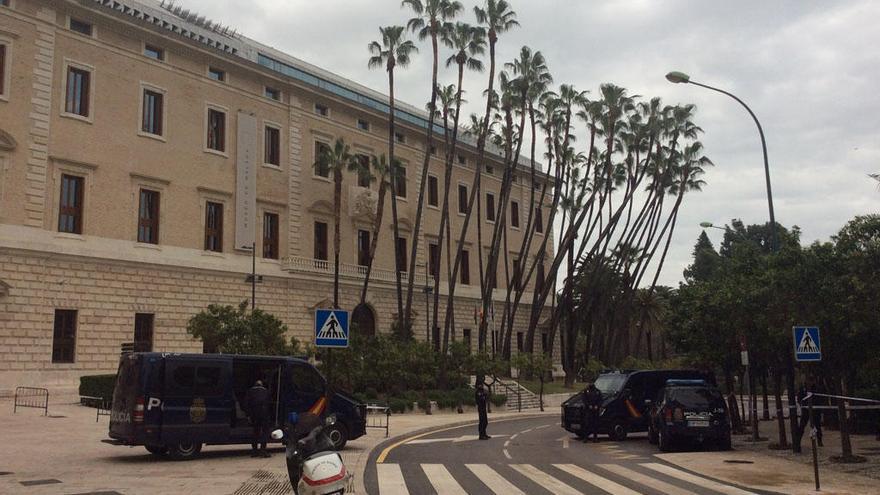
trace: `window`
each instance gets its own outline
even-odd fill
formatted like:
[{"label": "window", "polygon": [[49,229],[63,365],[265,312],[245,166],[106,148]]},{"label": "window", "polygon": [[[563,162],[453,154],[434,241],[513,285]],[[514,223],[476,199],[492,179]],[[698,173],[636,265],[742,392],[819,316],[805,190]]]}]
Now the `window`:
[{"label": "window", "polygon": [[511,180],[513,184],[517,184],[518,182],[518,177],[516,173],[514,172],[512,172]]},{"label": "window", "polygon": [[264,97],[277,101],[281,101],[281,94],[280,90],[274,88],[268,87],[264,87]]},{"label": "window", "polygon": [[158,244],[159,238],[159,208],[160,194],[159,192],[141,188],[139,198],[138,231],[138,242],[153,244]]},{"label": "window", "polygon": [[205,232],[205,244],[204,249],[207,251],[222,252],[223,226],[223,204],[209,201],[206,205]]},{"label": "window", "polygon": [[541,189],[541,185],[539,182],[535,181],[534,183],[533,181],[533,186],[534,190],[538,191]]},{"label": "window", "polygon": [[439,273],[439,248],[438,244],[429,243],[429,272],[431,276],[437,278]]},{"label": "window", "polygon": [[429,150],[430,155],[435,156],[437,153],[437,147],[433,145],[432,145]]},{"label": "window", "polygon": [[164,49],[157,47],[152,45],[146,44],[144,50],[144,54],[146,57],[154,59],[160,61],[164,61],[165,57]]},{"label": "window", "polygon": [[262,241],[263,251],[263,258],[270,259],[279,259],[279,215],[275,213],[264,212],[263,219],[263,237]]},{"label": "window", "polygon": [[437,207],[439,203],[438,182],[438,177],[428,175],[428,205],[431,206]]},{"label": "window", "polygon": [[397,271],[401,272],[405,272],[408,270],[407,257],[407,245],[406,238],[398,237],[397,239],[395,252],[396,254],[396,265]]},{"label": "window", "polygon": [[226,80],[226,72],[222,70],[212,67],[208,67],[208,77],[213,80],[222,82]]},{"label": "window", "polygon": [[93,36],[93,28],[92,24],[87,22],[72,18],[70,18],[69,25],[70,30],[74,31],[87,36]]},{"label": "window", "polygon": [[404,144],[406,141],[405,135],[404,134],[399,132],[395,132],[394,136],[396,142]]},{"label": "window", "polygon": [[321,260],[326,261],[328,258],[327,232],[328,233],[327,223],[321,222],[314,222],[314,258],[317,260]]},{"label": "window", "polygon": [[159,92],[147,89],[143,89],[142,125],[141,130],[146,133],[159,136],[163,135],[163,115],[164,95]]},{"label": "window", "polygon": [[0,96],[6,95],[6,71],[7,45],[0,43]]},{"label": "window", "polygon": [[152,352],[153,348],[153,339],[154,315],[146,313],[137,313],[135,316],[134,341],[134,352]]},{"label": "window", "polygon": [[225,389],[222,382],[223,369],[218,365],[198,366],[195,376],[195,388],[194,395],[203,397],[222,396]]},{"label": "window", "polygon": [[369,131],[370,129],[370,123],[367,121],[363,119],[357,119],[357,127],[361,130],[365,131]]},{"label": "window", "polygon": [[471,329],[466,328],[462,330],[462,339],[468,351],[468,353],[470,353],[472,349],[471,334]]},{"label": "window", "polygon": [[363,266],[369,265],[370,257],[370,247],[371,243],[370,238],[370,232],[367,230],[358,230],[357,244],[358,256],[358,265]]},{"label": "window", "polygon": [[548,350],[549,346],[549,341],[548,334],[546,333],[542,333],[541,336],[541,344],[542,352],[546,352]]},{"label": "window", "polygon": [[330,148],[328,144],[319,141],[315,141],[315,175],[320,177],[329,178],[330,174],[330,170],[328,164],[324,163],[321,158],[323,154],[329,152]]},{"label": "window", "polygon": [[461,284],[466,285],[470,285],[469,255],[469,251],[463,249],[462,253],[460,269],[460,280]]},{"label": "window", "polygon": [[87,70],[75,67],[68,67],[66,92],[65,103],[65,113],[77,115],[84,117],[89,117],[90,89],[90,77],[91,73]]},{"label": "window", "polygon": [[494,167],[490,165],[486,165],[485,168],[486,173],[489,175],[494,175]]},{"label": "window", "polygon": [[459,154],[457,157],[458,163],[464,165],[467,163],[466,159],[464,155]]},{"label": "window", "polygon": [[542,211],[540,207],[535,207],[535,229],[537,233],[543,233],[544,229],[543,228],[543,224]]},{"label": "window", "polygon": [[513,259],[513,274],[512,285],[516,291],[521,291],[521,281],[522,273],[521,261],[518,259]]},{"label": "window", "polygon": [[325,116],[325,117],[329,116],[329,108],[325,105],[316,103],[314,106],[314,110],[317,115]]},{"label": "window", "polygon": [[165,374],[166,378],[165,395],[173,397],[188,396],[192,396],[195,379],[195,366],[178,362],[169,362],[166,366]]},{"label": "window", "polygon": [[395,183],[396,193],[397,197],[402,198],[406,198],[407,194],[407,187],[406,168],[399,164],[396,168],[396,173],[394,177]]},{"label": "window", "polygon": [[76,328],[77,322],[77,310],[56,310],[54,318],[52,357],[52,363],[71,363],[75,362]]},{"label": "window", "polygon": [[495,222],[496,218],[495,201],[494,194],[490,193],[486,193],[486,217],[487,221],[491,222]]},{"label": "window", "polygon": [[280,129],[270,126],[265,126],[264,135],[264,163],[277,166],[280,166],[281,143],[280,142]]},{"label": "window", "polygon": [[468,209],[468,189],[466,185],[460,184],[458,186],[458,212],[461,214],[466,214]]},{"label": "window", "polygon": [[520,224],[519,219],[519,204],[515,201],[511,201],[511,226],[514,228],[519,228]]},{"label": "window", "polygon": [[208,108],[208,115],[207,144],[208,149],[223,152],[225,152],[225,140],[226,114],[222,111],[212,108]]},{"label": "window", "polygon": [[524,352],[524,333],[522,332],[517,332],[516,337],[517,352]]},{"label": "window", "polygon": [[61,176],[61,186],[59,206],[59,216],[58,231],[66,233],[82,234],[83,208],[84,178],[65,174]]},{"label": "window", "polygon": [[366,155],[357,155],[357,159],[359,164],[357,172],[357,185],[360,187],[369,188],[371,183],[370,164],[370,157]]}]

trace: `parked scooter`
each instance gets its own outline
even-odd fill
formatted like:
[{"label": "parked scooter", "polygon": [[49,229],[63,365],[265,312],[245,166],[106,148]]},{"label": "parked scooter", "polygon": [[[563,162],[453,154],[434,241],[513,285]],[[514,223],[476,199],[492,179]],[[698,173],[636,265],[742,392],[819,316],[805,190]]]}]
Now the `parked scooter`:
[{"label": "parked scooter", "polygon": [[309,412],[298,414],[294,412],[288,416],[286,428],[273,431],[271,437],[276,440],[281,440],[286,446],[286,462],[291,485],[297,495],[333,495],[351,493],[352,475],[347,472],[341,457],[334,449],[332,441],[325,433],[325,428],[334,425],[337,420],[333,414],[322,420],[319,416]]}]

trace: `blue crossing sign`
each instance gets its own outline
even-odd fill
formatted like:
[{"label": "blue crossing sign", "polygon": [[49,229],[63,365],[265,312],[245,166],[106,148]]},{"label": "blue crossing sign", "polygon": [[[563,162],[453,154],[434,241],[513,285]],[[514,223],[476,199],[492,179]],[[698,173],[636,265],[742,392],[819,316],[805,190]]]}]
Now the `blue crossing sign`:
[{"label": "blue crossing sign", "polygon": [[793,329],[793,341],[796,360],[800,362],[811,362],[821,361],[821,350],[820,333],[818,327],[796,326]]},{"label": "blue crossing sign", "polygon": [[348,311],[340,310],[320,309],[316,309],[314,329],[315,329],[315,343],[316,347],[332,348],[347,348],[349,344],[349,327],[350,315]]}]

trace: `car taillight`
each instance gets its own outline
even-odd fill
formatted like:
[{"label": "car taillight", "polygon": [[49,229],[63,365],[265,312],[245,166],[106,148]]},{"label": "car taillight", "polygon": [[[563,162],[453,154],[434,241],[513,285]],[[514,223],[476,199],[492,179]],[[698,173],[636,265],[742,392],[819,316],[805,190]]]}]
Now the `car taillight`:
[{"label": "car taillight", "polygon": [[673,413],[671,409],[666,409],[665,412],[665,419],[667,422],[671,422],[673,418]]},{"label": "car taillight", "polygon": [[134,423],[144,423],[144,406],[145,402],[143,397],[137,397],[136,400],[134,410],[132,415],[132,419]]},{"label": "car taillight", "polygon": [[673,416],[675,421],[683,421],[684,419],[684,414],[682,409],[680,408],[675,408]]}]

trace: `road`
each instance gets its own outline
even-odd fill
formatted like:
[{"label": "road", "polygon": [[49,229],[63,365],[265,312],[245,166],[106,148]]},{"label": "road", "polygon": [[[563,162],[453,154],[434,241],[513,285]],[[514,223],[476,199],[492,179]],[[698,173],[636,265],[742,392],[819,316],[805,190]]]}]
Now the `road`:
[{"label": "road", "polygon": [[721,483],[665,463],[653,456],[658,450],[646,441],[644,433],[622,442],[613,442],[602,436],[599,443],[583,443],[560,428],[556,417],[544,416],[489,423],[489,433],[493,438],[486,441],[476,440],[476,425],[441,428],[426,434],[411,436],[382,445],[373,452],[365,473],[365,487],[369,495],[486,494],[510,495],[521,494],[544,494],[567,495],[607,493],[618,495],[742,495],[760,492]]}]

